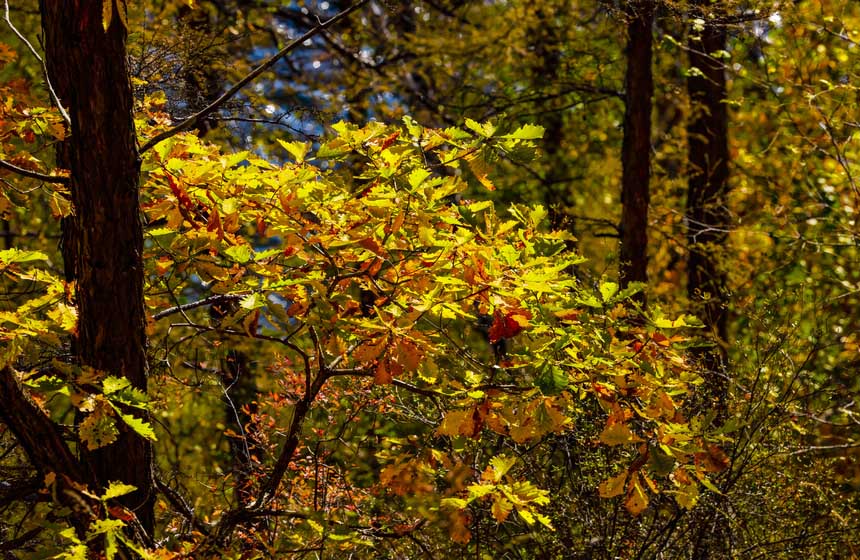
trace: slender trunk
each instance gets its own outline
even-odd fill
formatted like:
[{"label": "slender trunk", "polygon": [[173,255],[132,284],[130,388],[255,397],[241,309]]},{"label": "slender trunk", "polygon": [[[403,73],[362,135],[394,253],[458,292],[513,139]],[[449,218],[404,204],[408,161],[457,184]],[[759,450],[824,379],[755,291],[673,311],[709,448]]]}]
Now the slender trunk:
[{"label": "slender trunk", "polygon": [[[48,70],[62,102],[67,107],[72,120],[71,135],[59,152],[72,173],[70,186],[74,215],[64,229],[64,250],[67,275],[77,281],[78,333],[73,347],[80,363],[129,380],[134,387],[146,392],[145,315],[143,300],[142,231],[138,207],[140,165],[132,113],[133,101],[126,61],[126,32],[115,9],[109,30],[102,28],[102,2],[78,0],[41,0],[41,10]],[[152,445],[122,425],[116,443],[94,451],[80,450],[84,464],[101,487],[118,480],[135,486],[138,490],[120,500],[135,513],[146,531],[152,535],[154,520],[151,474]]]},{"label": "slender trunk", "polygon": [[255,494],[254,484],[258,477],[257,469],[263,457],[259,440],[258,411],[257,399],[258,393],[254,375],[249,367],[247,354],[237,350],[231,350],[227,353],[222,371],[222,380],[225,392],[225,415],[226,424],[234,434],[229,439],[231,454],[231,468],[234,478],[234,490],[238,503],[245,507],[252,505]]},{"label": "slender trunk", "polygon": [[623,288],[632,282],[647,282],[648,246],[647,228],[650,191],[651,120],[653,91],[652,58],[654,0],[634,0],[629,3],[626,10],[628,19],[627,30],[628,35],[626,81],[626,105],[622,154],[622,214],[620,228],[620,281]]},{"label": "slender trunk", "polygon": [[[687,128],[689,153],[689,176],[686,209],[688,252],[687,268],[688,282],[687,287],[689,299],[695,306],[697,313],[716,339],[717,347],[703,354],[702,359],[710,373],[706,381],[711,395],[722,409],[725,405],[727,385],[721,371],[724,365],[727,317],[726,310],[728,294],[725,272],[720,262],[720,251],[725,243],[730,225],[730,217],[727,206],[729,169],[728,122],[726,80],[723,63],[710,55],[726,49],[726,31],[724,26],[710,23],[706,14],[706,23],[700,33],[695,32],[688,42],[691,71],[687,83],[692,110],[692,116]],[[698,1],[704,5],[712,5],[704,0]]]},{"label": "slender trunk", "polygon": [[[700,32],[695,29],[688,42],[691,71],[687,82],[692,114],[687,128],[689,155],[689,174],[686,213],[688,252],[687,267],[689,300],[715,339],[716,346],[702,351],[699,356],[704,372],[703,401],[717,413],[717,422],[724,421],[727,413],[728,385],[725,373],[726,359],[725,343],[726,338],[728,291],[724,269],[720,261],[730,224],[728,208],[729,179],[729,161],[727,95],[726,78],[723,63],[711,55],[726,49],[726,28],[713,20],[723,12],[721,6],[708,0],[695,0],[701,12],[696,15],[706,22]],[[691,559],[732,558],[731,531],[725,511],[727,504],[723,496],[708,496],[697,518],[697,526],[692,543]]]}]

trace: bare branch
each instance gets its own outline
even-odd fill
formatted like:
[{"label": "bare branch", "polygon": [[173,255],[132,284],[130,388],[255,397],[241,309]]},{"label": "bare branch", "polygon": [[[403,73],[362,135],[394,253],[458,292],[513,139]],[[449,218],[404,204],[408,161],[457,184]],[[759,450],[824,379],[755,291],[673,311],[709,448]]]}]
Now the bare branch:
[{"label": "bare branch", "polygon": [[199,307],[213,304],[242,299],[245,295],[231,294],[219,294],[189,303],[172,307],[156,313],[152,316],[153,320],[159,320],[165,317]]},{"label": "bare branch", "polygon": [[0,159],[0,168],[2,168],[25,177],[51,183],[68,184],[70,181],[69,177],[54,175],[47,175],[37,172],[25,169],[4,160]]},{"label": "bare branch", "polygon": [[233,97],[245,86],[271,67],[278,61],[308,40],[349,15],[365,4],[369,0],[360,0],[330,19],[318,25],[291,42],[252,71],[209,105],[172,128],[161,133],[148,140],[140,149],[141,154],[145,152],[164,140],[184,131],[191,129]]}]

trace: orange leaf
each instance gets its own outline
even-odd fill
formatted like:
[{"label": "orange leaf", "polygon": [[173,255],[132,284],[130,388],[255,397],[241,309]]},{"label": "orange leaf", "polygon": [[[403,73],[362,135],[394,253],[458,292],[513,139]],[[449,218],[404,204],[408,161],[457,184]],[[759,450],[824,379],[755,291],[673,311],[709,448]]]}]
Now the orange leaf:
[{"label": "orange leaf", "polygon": [[452,512],[449,518],[449,537],[455,542],[462,544],[468,544],[471,539],[471,532],[469,528],[471,518],[467,512],[458,510]]},{"label": "orange leaf", "polygon": [[706,452],[700,452],[695,454],[696,463],[700,465],[706,472],[720,472],[729,467],[730,460],[723,450],[715,445],[709,445]]},{"label": "orange leaf", "polygon": [[414,371],[418,369],[421,363],[423,356],[423,352],[412,342],[406,339],[401,338],[397,343],[397,361],[406,371]]},{"label": "orange leaf", "polygon": [[493,516],[497,522],[501,523],[505,521],[513,509],[513,504],[501,495],[495,495],[491,510]]},{"label": "orange leaf", "polygon": [[368,237],[358,241],[358,245],[378,255],[384,255],[385,251],[374,238]]},{"label": "orange leaf", "polygon": [[125,522],[129,522],[136,519],[136,515],[132,512],[125,508],[121,506],[109,506],[108,509],[112,517],[121,520]]},{"label": "orange leaf", "polygon": [[385,335],[374,341],[366,341],[359,346],[353,353],[353,357],[356,362],[369,362],[379,357],[386,349],[388,342],[388,336]]},{"label": "orange leaf", "polygon": [[395,132],[386,137],[382,141],[379,145],[380,150],[384,150],[390,147],[395,141],[399,135],[401,131],[395,131]]},{"label": "orange leaf", "polygon": [[395,376],[396,376],[402,373],[402,367],[388,356],[387,356],[380,360],[374,374],[374,384],[381,385],[391,384]]},{"label": "orange leaf", "polygon": [[385,226],[384,230],[386,234],[390,234],[395,233],[401,228],[404,222],[405,218],[405,212],[401,211],[394,219],[392,223]]}]

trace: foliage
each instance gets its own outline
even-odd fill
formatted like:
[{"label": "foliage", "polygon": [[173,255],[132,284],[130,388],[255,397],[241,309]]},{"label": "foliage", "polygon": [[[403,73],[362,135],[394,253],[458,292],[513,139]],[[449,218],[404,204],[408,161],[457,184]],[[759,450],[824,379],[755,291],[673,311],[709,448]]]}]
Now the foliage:
[{"label": "foliage", "polygon": [[[179,134],[171,128],[307,25],[310,11],[329,17],[348,3],[155,2],[125,9],[106,0],[102,23],[130,29],[139,146],[170,130],[172,135],[142,153],[140,208],[144,223],[144,270],[150,390],[138,391],[120,372],[100,371],[73,361],[79,311],[55,241],[62,220],[73,213],[65,181],[71,170],[55,168],[48,148],[68,137],[62,115],[38,87],[39,65],[1,44],[0,159],[28,172],[3,170],[0,209],[8,229],[1,255],[0,360],[81,454],[109,446],[126,432],[154,441],[158,539],[140,537],[135,514],[115,500],[133,489],[118,481],[101,490],[72,486],[90,512],[85,533],[69,525],[63,473],[35,474],[11,431],[0,425],[0,472],[31,489],[33,506],[0,486],[0,544],[19,542],[25,557],[85,558],[99,550],[108,558],[134,553],[146,558],[319,556],[448,557],[469,551],[487,558],[684,557],[701,553],[702,535],[728,530],[735,556],[845,553],[858,526],[856,397],[857,329],[855,121],[857,8],[837,3],[728,2],[690,17],[697,3],[661,1],[656,28],[651,283],[621,290],[612,231],[617,232],[624,60],[622,14],[599,2],[496,2],[403,2],[401,7],[374,3],[352,22],[319,35],[200,125]],[[684,185],[688,175],[685,124],[697,110],[684,95],[686,40],[709,22],[730,27],[729,50],[709,55],[726,63],[731,125],[733,227],[725,244],[708,249],[730,279],[730,340],[709,340],[684,292]],[[729,405],[720,411],[709,400],[700,352],[715,343],[728,349]],[[175,22],[188,36],[165,32]],[[645,290],[649,308],[634,296]]]}]

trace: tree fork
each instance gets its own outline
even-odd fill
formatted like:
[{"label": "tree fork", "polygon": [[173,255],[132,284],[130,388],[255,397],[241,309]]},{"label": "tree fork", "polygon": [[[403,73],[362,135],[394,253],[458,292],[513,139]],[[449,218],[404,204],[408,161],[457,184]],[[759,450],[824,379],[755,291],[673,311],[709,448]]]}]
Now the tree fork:
[{"label": "tree fork", "polygon": [[[136,389],[146,392],[147,373],[142,253],[143,235],[139,209],[140,162],[133,119],[133,100],[126,60],[126,33],[115,5],[110,27],[103,29],[102,2],[77,0],[40,0],[48,73],[71,117],[71,134],[58,154],[70,168],[70,187],[75,216],[65,225],[63,254],[67,275],[77,281],[78,335],[73,345],[78,362],[129,380]],[[138,490],[122,498],[122,504],[135,512],[144,530],[152,536],[154,525],[154,495],[151,472],[152,450],[150,443],[122,425],[116,443],[94,451],[81,450],[81,460],[99,486],[104,487],[112,480],[134,485]]]}]

